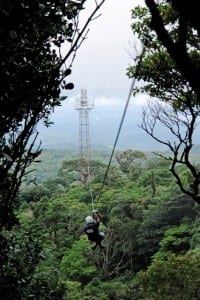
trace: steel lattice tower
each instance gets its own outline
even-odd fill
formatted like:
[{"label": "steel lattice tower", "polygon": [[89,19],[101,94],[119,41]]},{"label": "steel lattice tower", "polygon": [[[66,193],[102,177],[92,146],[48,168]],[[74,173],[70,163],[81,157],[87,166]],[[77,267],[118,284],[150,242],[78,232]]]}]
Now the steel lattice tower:
[{"label": "steel lattice tower", "polygon": [[90,175],[90,162],[91,154],[90,143],[89,122],[89,111],[94,108],[94,104],[93,101],[89,100],[87,97],[87,90],[83,89],[81,91],[81,96],[76,99],[75,108],[79,113],[79,149],[78,170],[78,180],[79,180],[83,183],[84,183],[89,179]]}]

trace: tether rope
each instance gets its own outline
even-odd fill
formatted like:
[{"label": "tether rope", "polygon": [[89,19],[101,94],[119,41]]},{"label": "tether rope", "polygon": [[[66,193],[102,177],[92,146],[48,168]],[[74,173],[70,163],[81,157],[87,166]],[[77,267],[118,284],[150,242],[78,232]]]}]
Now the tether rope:
[{"label": "tether rope", "polygon": [[90,195],[92,203],[92,210],[94,210],[94,200],[92,188],[91,178],[90,167],[88,163],[88,171],[89,185]]}]

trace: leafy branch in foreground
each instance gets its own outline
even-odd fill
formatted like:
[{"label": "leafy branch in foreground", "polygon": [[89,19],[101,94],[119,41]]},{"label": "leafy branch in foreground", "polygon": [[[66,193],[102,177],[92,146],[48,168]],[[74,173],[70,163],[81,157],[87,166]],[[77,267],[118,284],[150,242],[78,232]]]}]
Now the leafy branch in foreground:
[{"label": "leafy branch in foreground", "polygon": [[[153,30],[155,23],[161,22],[164,27],[160,29],[167,37],[173,45],[173,47],[180,47],[181,40],[180,33],[181,27],[179,15],[176,9],[166,1],[160,1],[158,5],[154,6],[153,1],[146,1],[153,11],[144,7],[137,6],[132,12],[133,23],[132,30],[138,37],[144,47],[143,57],[137,73],[136,78],[141,84],[134,88],[134,95],[142,93],[150,97],[148,107],[143,110],[143,119],[141,127],[148,134],[158,142],[168,147],[171,153],[169,157],[160,155],[171,161],[171,171],[175,178],[178,185],[183,193],[187,194],[198,203],[200,203],[199,187],[200,181],[199,167],[192,162],[191,156],[191,152],[193,145],[194,135],[200,113],[199,106],[199,99],[198,90],[194,82],[184,75],[183,69],[179,68],[178,64],[163,41],[164,37],[160,37],[158,33]],[[187,23],[187,35],[185,31],[182,42],[187,43],[187,49],[183,48],[183,52],[187,52],[188,58],[192,67],[198,71],[199,51],[199,40],[198,33],[191,24]],[[128,76],[132,77],[137,66],[136,64],[128,68]],[[157,125],[161,126],[162,132],[161,137],[157,129]],[[163,133],[167,131],[169,135],[165,136]],[[199,81],[199,76],[195,78]],[[170,140],[167,139],[170,135]]]},{"label": "leafy branch in foreground", "polygon": [[21,0],[8,5],[7,1],[2,1],[1,5],[0,20],[0,36],[1,40],[0,53],[0,76],[1,80],[0,103],[1,112],[0,119],[0,213],[0,226],[10,228],[15,221],[13,213],[13,209],[20,184],[28,166],[35,161],[41,152],[40,145],[35,147],[37,135],[37,125],[39,121],[43,120],[47,127],[51,124],[49,118],[56,106],[60,106],[66,97],[61,95],[63,90],[68,90],[73,88],[73,84],[65,80],[71,73],[72,63],[75,58],[77,51],[87,36],[89,24],[95,19],[97,12],[105,1],[94,1],[94,8],[83,25],[80,26],[79,18],[80,14],[84,7],[86,0],[78,1],[48,1],[38,0],[28,4],[25,0]]}]

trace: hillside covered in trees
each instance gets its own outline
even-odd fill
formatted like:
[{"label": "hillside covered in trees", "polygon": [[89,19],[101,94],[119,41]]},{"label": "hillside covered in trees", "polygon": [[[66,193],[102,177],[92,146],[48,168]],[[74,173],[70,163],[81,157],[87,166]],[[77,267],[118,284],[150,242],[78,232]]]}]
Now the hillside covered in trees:
[{"label": "hillside covered in trees", "polygon": [[[200,235],[199,207],[191,199],[180,192],[170,171],[168,162],[154,156],[148,157],[143,153],[129,149],[123,152],[118,152],[115,156],[115,163],[111,165],[101,196],[99,194],[107,165],[102,161],[92,161],[92,174],[91,183],[80,184],[77,180],[77,160],[64,160],[54,178],[44,181],[36,185],[32,184],[22,187],[20,195],[21,204],[16,210],[19,221],[10,237],[10,247],[14,247],[15,257],[11,257],[7,266],[7,272],[11,277],[17,274],[18,278],[23,279],[18,286],[18,292],[23,294],[24,299],[118,299],[122,300],[135,299],[199,299]],[[97,249],[93,252],[90,244],[83,232],[84,221],[86,216],[92,212],[91,197],[91,189],[94,199],[94,205],[102,214],[101,230],[105,231],[104,251]],[[184,178],[185,174],[184,167],[181,172]],[[28,276],[33,271],[33,276]]]},{"label": "hillside covered in trees", "polygon": [[[137,53],[133,53],[133,64],[127,68],[127,75],[133,82],[129,96],[143,94],[150,100],[143,110],[141,127],[152,139],[168,148],[165,153],[149,154],[133,149],[116,152],[108,170],[107,153],[96,153],[95,158],[90,162],[91,174],[80,182],[77,170],[78,159],[72,153],[66,152],[64,157],[59,153],[54,152],[55,159],[47,152],[41,157],[42,148],[36,142],[39,133],[37,129],[40,121],[48,127],[51,123],[51,115],[67,96],[64,92],[73,89],[74,85],[68,79],[72,71],[72,65],[78,50],[87,37],[89,24],[99,16],[99,10],[106,0],[94,1],[94,5],[83,24],[79,24],[79,17],[87,4],[88,0],[12,1],[2,0],[0,14],[1,53],[0,58],[1,91],[0,98],[0,227],[0,295],[2,300],[92,300],[200,300],[200,170],[199,157],[194,151],[194,136],[199,127],[200,105],[200,57],[199,46],[200,26],[197,1],[145,0],[146,6],[135,7],[132,11],[132,30],[140,46]],[[85,217],[91,214],[94,207],[102,214],[101,230],[105,233],[104,249],[93,250],[83,231]],[[157,131],[158,124],[169,132],[169,137]]]}]

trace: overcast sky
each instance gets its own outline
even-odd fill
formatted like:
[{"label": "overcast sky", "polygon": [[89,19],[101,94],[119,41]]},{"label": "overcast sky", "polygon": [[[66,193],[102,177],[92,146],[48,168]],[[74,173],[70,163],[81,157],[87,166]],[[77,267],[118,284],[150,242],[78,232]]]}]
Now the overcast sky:
[{"label": "overcast sky", "polygon": [[[72,77],[75,83],[75,92],[78,92],[82,88],[87,88],[88,91],[93,97],[98,98],[104,96],[113,98],[118,97],[126,98],[127,93],[130,83],[126,75],[126,70],[131,61],[129,50],[134,51],[129,46],[135,44],[136,40],[131,31],[131,10],[133,6],[139,3],[142,4],[143,0],[124,0],[122,5],[122,1],[110,0],[106,0],[101,9],[101,16],[91,23],[88,38],[84,43],[79,50],[75,63],[74,62]],[[95,0],[89,0],[89,3],[93,4]]]},{"label": "overcast sky", "polygon": [[[90,126],[91,144],[105,144],[111,147],[114,142],[131,84],[131,80],[126,76],[127,67],[133,62],[130,53],[134,51],[134,47],[137,43],[136,37],[134,37],[131,28],[131,10],[134,6],[144,4],[144,0],[125,0],[121,1],[111,0],[106,0],[100,11],[101,15],[89,25],[89,29],[88,37],[81,46],[78,52],[72,68],[72,74],[68,79],[74,83],[75,87],[73,91],[67,91],[68,99],[63,103],[62,107],[56,109],[53,117],[54,125],[47,129],[42,126],[40,137],[43,141],[43,145],[50,145],[56,143],[73,143],[78,142],[79,122],[78,113],[74,108],[74,99],[80,95],[81,89],[87,89],[88,97],[94,100],[94,108],[90,113],[89,118]],[[141,117],[139,107],[143,102],[143,98],[138,97],[131,100],[120,136],[119,143],[121,148],[137,147],[146,148],[141,143],[141,138],[143,143],[149,137],[138,127]],[[88,0],[85,5],[91,10],[95,3],[95,0]],[[88,9],[83,13],[88,16]]]},{"label": "overcast sky", "polygon": [[[88,97],[94,101],[94,109],[90,111],[89,116],[90,138],[90,143],[108,146],[112,149],[119,127],[131,84],[131,80],[126,75],[127,67],[132,64],[130,53],[134,56],[134,48],[138,43],[131,30],[131,9],[137,5],[144,5],[144,0],[106,0],[100,11],[101,16],[91,23],[88,37],[78,50],[77,55],[72,68],[72,75],[67,78],[74,83],[75,87],[73,91],[67,91],[68,99],[64,101],[62,106],[57,108],[52,116],[53,125],[48,129],[43,126],[39,126],[39,130],[43,148],[60,144],[79,144],[79,117],[78,113],[74,108],[75,99],[80,95],[81,89],[87,89]],[[132,97],[128,108],[117,145],[117,149],[125,149],[130,148],[143,151],[146,150],[160,150],[164,147],[152,139],[138,126],[141,124],[141,106],[145,104],[147,97],[136,96],[136,98]],[[95,4],[95,0],[87,0],[85,6],[91,11]],[[159,133],[167,138],[171,138],[166,130],[160,129]],[[84,14],[86,18],[89,13],[86,8]]]}]

